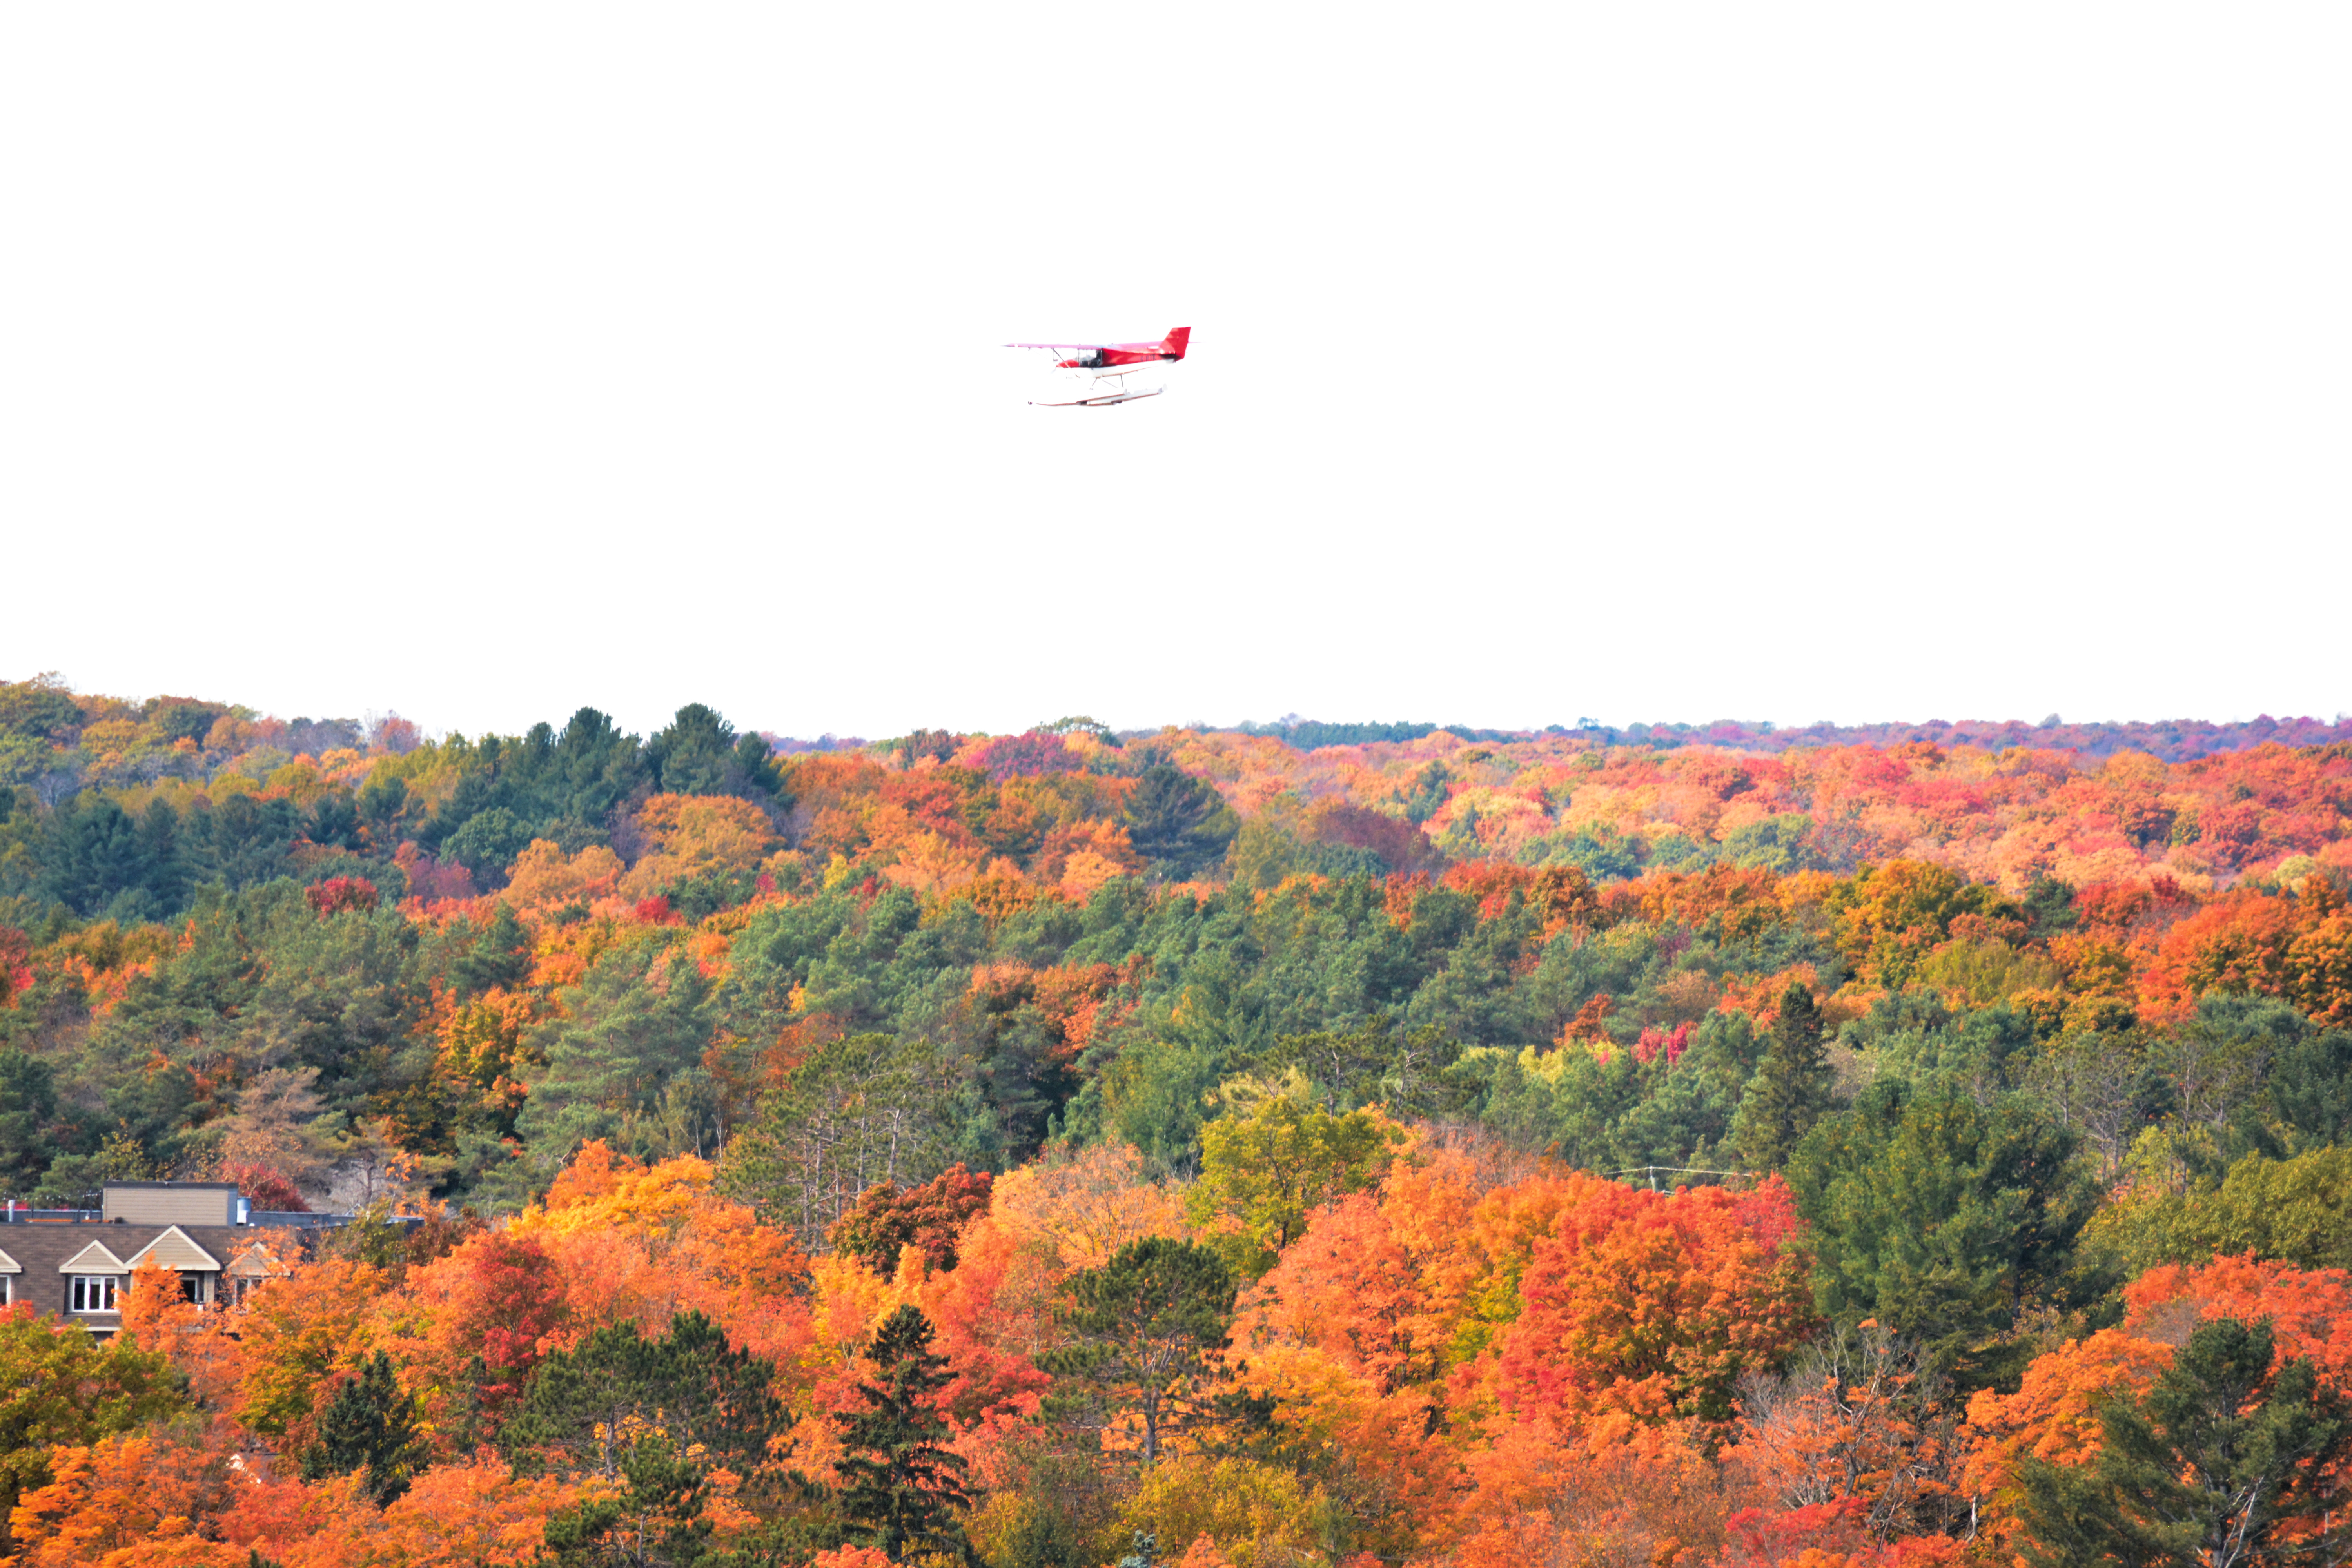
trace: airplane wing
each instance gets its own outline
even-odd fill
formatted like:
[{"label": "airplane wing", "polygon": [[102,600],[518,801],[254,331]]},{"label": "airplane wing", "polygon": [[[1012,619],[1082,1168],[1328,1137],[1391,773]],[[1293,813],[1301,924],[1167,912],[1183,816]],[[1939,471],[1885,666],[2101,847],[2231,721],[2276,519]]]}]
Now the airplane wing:
[{"label": "airplane wing", "polygon": [[1056,351],[1081,350],[1093,350],[1118,346],[1094,343],[1069,343],[1019,342],[1003,345],[1026,349],[1041,349]]}]

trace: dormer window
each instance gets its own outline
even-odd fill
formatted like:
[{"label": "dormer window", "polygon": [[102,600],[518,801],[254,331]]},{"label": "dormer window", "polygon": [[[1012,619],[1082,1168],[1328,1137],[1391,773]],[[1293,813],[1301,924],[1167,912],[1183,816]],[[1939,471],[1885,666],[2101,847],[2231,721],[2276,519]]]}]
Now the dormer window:
[{"label": "dormer window", "polygon": [[68,1310],[78,1313],[117,1311],[117,1296],[128,1269],[120,1259],[100,1242],[93,1241],[58,1267],[58,1272],[67,1279]]}]

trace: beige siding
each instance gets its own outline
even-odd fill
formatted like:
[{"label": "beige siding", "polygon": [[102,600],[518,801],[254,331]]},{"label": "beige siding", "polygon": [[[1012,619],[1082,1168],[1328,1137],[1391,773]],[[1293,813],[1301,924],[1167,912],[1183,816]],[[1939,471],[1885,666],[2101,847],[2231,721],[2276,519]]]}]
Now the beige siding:
[{"label": "beige siding", "polygon": [[128,1274],[129,1268],[100,1242],[92,1241],[58,1267],[58,1274]]},{"label": "beige siding", "polygon": [[219,1270],[221,1264],[175,1226],[123,1261],[133,1269],[147,1261],[178,1271],[211,1272]]},{"label": "beige siding", "polygon": [[226,1226],[235,1224],[235,1192],[225,1188],[109,1187],[103,1194],[103,1216],[109,1224],[119,1219],[130,1225],[176,1225]]}]

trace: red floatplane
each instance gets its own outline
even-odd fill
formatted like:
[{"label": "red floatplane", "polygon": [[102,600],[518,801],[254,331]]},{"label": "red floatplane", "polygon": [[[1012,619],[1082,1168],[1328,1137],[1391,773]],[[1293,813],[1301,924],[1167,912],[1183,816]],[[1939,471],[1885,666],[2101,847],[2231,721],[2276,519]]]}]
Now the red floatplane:
[{"label": "red floatplane", "polygon": [[[1054,368],[1090,376],[1087,394],[1073,399],[1034,403],[1047,406],[1108,406],[1160,395],[1165,387],[1129,390],[1125,378],[1149,367],[1181,361],[1186,355],[1191,328],[1181,327],[1170,331],[1160,342],[1107,344],[1061,343],[1013,343],[1009,347],[1050,351],[1060,356]],[[1113,383],[1111,390],[1102,391],[1105,382]]]}]

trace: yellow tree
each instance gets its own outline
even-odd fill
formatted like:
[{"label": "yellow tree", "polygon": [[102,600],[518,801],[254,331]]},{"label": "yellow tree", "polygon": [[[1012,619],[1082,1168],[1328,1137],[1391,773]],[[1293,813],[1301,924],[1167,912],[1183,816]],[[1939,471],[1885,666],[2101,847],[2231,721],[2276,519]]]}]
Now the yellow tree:
[{"label": "yellow tree", "polygon": [[782,844],[764,813],[750,802],[734,796],[663,795],[651,797],[639,812],[639,824],[656,847],[622,879],[619,890],[632,898],[650,897],[673,881],[715,872],[749,872]]},{"label": "yellow tree", "polygon": [[1292,1082],[1203,1128],[1202,1174],[1186,1199],[1188,1216],[1238,1277],[1254,1279],[1269,1269],[1284,1249],[1306,1232],[1309,1215],[1324,1203],[1370,1185],[1386,1167],[1391,1149],[1403,1141],[1402,1129],[1376,1110],[1366,1109],[1335,1116],[1308,1102],[1300,1085]]},{"label": "yellow tree", "polygon": [[[164,1360],[124,1341],[102,1344],[78,1329],[60,1331],[50,1322],[37,1319],[27,1302],[0,1310],[0,1520],[5,1520],[23,1488],[49,1482],[51,1456],[184,1413],[186,1408]],[[7,1545],[5,1531],[0,1528],[0,1549]]]},{"label": "yellow tree", "polygon": [[298,1266],[288,1277],[268,1280],[251,1298],[239,1331],[247,1359],[237,1389],[239,1422],[266,1437],[284,1438],[305,1425],[331,1374],[352,1365],[372,1344],[371,1310],[386,1285],[385,1272],[374,1266],[347,1259],[329,1258]]}]

